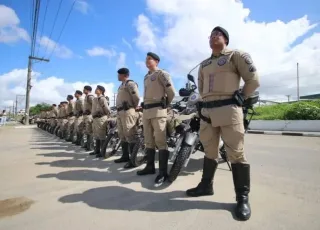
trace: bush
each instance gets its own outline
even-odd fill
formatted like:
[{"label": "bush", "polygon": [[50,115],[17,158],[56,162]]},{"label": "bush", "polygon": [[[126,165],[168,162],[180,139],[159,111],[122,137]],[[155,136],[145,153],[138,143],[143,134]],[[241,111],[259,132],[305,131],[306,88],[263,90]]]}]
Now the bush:
[{"label": "bush", "polygon": [[256,113],[253,117],[254,120],[320,120],[320,100],[313,101],[303,101],[291,103],[286,103],[267,106],[256,107],[255,109]]}]

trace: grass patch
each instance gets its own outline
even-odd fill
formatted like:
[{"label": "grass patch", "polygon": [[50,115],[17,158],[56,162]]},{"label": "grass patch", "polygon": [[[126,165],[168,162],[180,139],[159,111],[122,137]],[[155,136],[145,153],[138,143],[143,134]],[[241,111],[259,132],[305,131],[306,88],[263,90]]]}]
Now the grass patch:
[{"label": "grass patch", "polygon": [[257,107],[255,109],[256,113],[257,114],[253,116],[253,120],[320,120],[320,100],[316,100],[312,101],[303,101],[291,103],[287,103],[272,105]]}]

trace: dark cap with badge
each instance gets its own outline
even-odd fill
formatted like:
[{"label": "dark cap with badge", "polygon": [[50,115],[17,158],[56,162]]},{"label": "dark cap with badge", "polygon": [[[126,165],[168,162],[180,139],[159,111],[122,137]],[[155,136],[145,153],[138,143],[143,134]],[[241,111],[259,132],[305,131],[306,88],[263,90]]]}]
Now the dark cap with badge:
[{"label": "dark cap with badge", "polygon": [[103,94],[105,92],[105,88],[103,86],[99,85],[97,85],[97,89],[101,90]]},{"label": "dark cap with badge", "polygon": [[119,74],[129,75],[130,73],[129,69],[127,68],[121,68],[117,71],[118,73]]},{"label": "dark cap with badge", "polygon": [[52,104],[53,107],[56,107],[56,104]]},{"label": "dark cap with badge", "polygon": [[90,91],[92,91],[92,87],[88,85],[87,85],[83,87],[85,88],[83,89]]},{"label": "dark cap with badge", "polygon": [[215,27],[212,31],[213,33],[213,31],[217,31],[221,32],[226,40],[227,40],[226,45],[230,44],[229,43],[229,33],[223,28],[219,26]]},{"label": "dark cap with badge", "polygon": [[148,52],[147,55],[148,56],[149,56],[155,60],[159,62],[160,62],[160,57],[156,54],[152,52]]},{"label": "dark cap with badge", "polygon": [[68,95],[67,98],[67,100],[72,100],[74,97],[72,95]]},{"label": "dark cap with badge", "polygon": [[82,95],[83,94],[80,90],[76,90],[75,93],[76,94]]}]

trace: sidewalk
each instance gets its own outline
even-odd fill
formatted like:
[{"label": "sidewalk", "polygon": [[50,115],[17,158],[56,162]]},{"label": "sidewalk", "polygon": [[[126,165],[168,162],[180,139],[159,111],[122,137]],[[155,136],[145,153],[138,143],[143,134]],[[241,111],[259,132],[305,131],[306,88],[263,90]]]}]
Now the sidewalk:
[{"label": "sidewalk", "polygon": [[285,131],[272,131],[254,130],[248,130],[248,133],[255,134],[275,135],[279,135],[294,136],[301,136],[316,137],[320,137],[320,132],[307,132]]}]

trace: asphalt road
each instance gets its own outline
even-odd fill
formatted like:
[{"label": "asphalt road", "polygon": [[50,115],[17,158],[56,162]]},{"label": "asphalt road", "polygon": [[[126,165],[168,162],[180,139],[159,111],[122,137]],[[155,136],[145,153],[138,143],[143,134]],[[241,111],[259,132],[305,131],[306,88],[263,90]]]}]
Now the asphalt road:
[{"label": "asphalt road", "polygon": [[123,170],[120,165],[112,163],[115,158],[104,160],[96,160],[77,147],[60,140],[45,132],[36,128],[26,129],[18,129],[8,127],[0,129],[0,230],[41,230],[74,229],[78,230],[101,229],[120,230],[124,229],[159,230],[181,229],[185,230],[232,229],[276,230],[280,229],[297,230],[305,229],[312,230],[320,230],[320,138],[316,137],[275,136],[252,134],[246,135],[246,152],[252,168],[252,190],[250,194],[252,217],[248,222],[241,222],[234,219],[233,210],[235,198],[231,173],[225,163],[220,164],[215,177],[215,196],[191,198],[185,197],[185,190],[196,185],[201,178],[202,152],[194,155],[187,168],[177,180],[169,186],[158,189],[153,187],[154,176],[137,177],[135,173],[137,169]]}]

